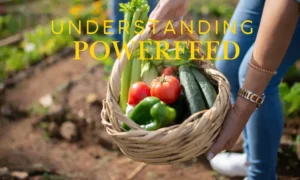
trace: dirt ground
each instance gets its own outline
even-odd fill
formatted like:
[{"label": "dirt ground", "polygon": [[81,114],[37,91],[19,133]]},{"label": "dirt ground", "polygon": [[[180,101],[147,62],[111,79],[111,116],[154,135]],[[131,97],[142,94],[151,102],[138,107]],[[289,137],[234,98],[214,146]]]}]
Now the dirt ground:
[{"label": "dirt ground", "polygon": [[[64,141],[50,140],[45,140],[45,139],[40,131],[32,128],[31,119],[26,119],[16,122],[10,123],[1,128],[7,129],[5,131],[1,130],[0,167],[6,166],[12,171],[23,171],[28,172],[36,166],[41,166],[50,172],[59,174],[71,179],[94,179],[105,180],[109,179],[114,180],[121,180],[130,175],[141,163],[132,161],[124,156],[118,151],[112,151],[104,148],[97,144],[91,145],[83,145],[87,142],[77,143],[69,143]],[[212,179],[212,173],[206,165],[201,163],[192,163],[186,164],[158,166],[153,166],[149,165],[133,179],[198,179]]]},{"label": "dirt ground", "polygon": [[[66,92],[58,92],[57,101],[65,101],[62,104],[70,109],[68,113],[72,116],[70,121],[77,125],[81,126],[79,131],[80,137],[74,142],[69,142],[60,136],[49,137],[45,134],[45,130],[39,126],[45,115],[41,115],[21,114],[19,118],[12,120],[8,118],[2,117],[0,127],[0,167],[6,167],[9,172],[21,171],[22,172],[27,172],[30,179],[42,179],[46,177],[55,178],[77,179],[122,180],[131,175],[133,171],[140,167],[144,163],[135,162],[122,155],[109,138],[100,123],[101,100],[105,97],[106,85],[106,78],[103,66],[99,65],[92,70],[88,71],[89,67],[96,63],[87,54],[83,54],[85,60],[81,61],[73,61],[72,55],[68,59],[53,65],[42,71],[22,81],[4,92],[2,107],[8,107],[23,112],[29,109],[32,105],[37,103],[41,97],[47,94],[55,92],[64,86],[71,85]],[[141,171],[132,178],[134,179],[213,179],[214,172],[210,169],[205,158],[199,158],[184,164],[154,166],[148,165]],[[88,95],[95,95],[97,103],[88,104],[86,100]],[[11,175],[6,177],[0,175],[0,179],[10,179]],[[84,121],[81,119],[85,119],[84,123],[76,121]]]},{"label": "dirt ground", "polygon": [[[105,97],[106,89],[106,82],[108,75],[104,70],[103,65],[96,64],[94,60],[89,56],[87,52],[83,52],[83,61],[74,61],[72,55],[63,61],[56,63],[9,88],[1,96],[0,133],[0,179],[67,179],[90,180],[122,180],[126,179],[147,180],[192,180],[229,179],[218,175],[211,169],[205,157],[200,157],[184,163],[169,165],[148,165],[130,160],[119,151],[101,125],[100,112],[102,108],[101,100]],[[48,94],[53,98],[53,102],[45,113],[41,107],[37,105],[41,97]],[[280,179],[300,179],[300,174],[290,173],[284,173],[280,175]],[[62,130],[67,123],[72,129]],[[139,172],[135,173],[140,168]]]}]

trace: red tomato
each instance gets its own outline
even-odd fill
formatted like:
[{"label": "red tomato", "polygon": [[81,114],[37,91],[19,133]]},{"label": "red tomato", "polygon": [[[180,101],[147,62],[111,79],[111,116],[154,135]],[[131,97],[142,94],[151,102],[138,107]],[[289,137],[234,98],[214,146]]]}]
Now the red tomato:
[{"label": "red tomato", "polygon": [[136,105],[142,100],[146,97],[150,96],[150,90],[148,86],[145,82],[140,81],[135,83],[134,83],[129,90],[129,93],[128,104],[135,106]]},{"label": "red tomato", "polygon": [[167,67],[164,69],[163,70],[161,73],[161,75],[166,75],[164,76],[171,75],[175,75],[175,74],[178,70],[178,68],[174,66],[175,67]]},{"label": "red tomato", "polygon": [[173,66],[172,68],[174,72],[178,72],[178,67],[177,66]]},{"label": "red tomato", "polygon": [[152,96],[154,96],[158,98],[162,101],[168,104],[171,104],[175,102],[179,96],[181,91],[181,86],[179,81],[176,77],[172,76],[163,76],[165,75],[153,80],[150,86],[151,97]]}]

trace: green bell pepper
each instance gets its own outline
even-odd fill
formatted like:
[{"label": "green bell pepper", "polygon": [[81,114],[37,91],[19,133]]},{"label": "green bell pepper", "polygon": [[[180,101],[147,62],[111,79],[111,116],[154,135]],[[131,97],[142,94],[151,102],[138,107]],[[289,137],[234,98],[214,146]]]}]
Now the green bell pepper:
[{"label": "green bell pepper", "polygon": [[[144,129],[149,131],[156,130],[160,128],[164,127],[173,123],[176,117],[176,110],[170,107],[159,99],[155,97],[147,97],[141,101],[131,112],[129,115],[129,118],[139,125]],[[123,128],[126,130],[130,129],[125,125],[123,123]]]}]

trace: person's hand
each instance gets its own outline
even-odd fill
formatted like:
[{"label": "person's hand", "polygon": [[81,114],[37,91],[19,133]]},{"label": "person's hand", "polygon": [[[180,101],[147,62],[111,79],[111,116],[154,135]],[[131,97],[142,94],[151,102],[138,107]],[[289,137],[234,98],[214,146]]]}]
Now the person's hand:
[{"label": "person's hand", "polygon": [[207,159],[210,160],[217,154],[224,150],[230,150],[235,144],[240,135],[248,120],[255,108],[255,104],[249,102],[243,99],[238,98],[237,102],[236,103],[229,111],[224,121],[220,134],[217,139],[213,146],[209,150],[207,155]]},{"label": "person's hand", "polygon": [[[187,13],[189,6],[189,0],[160,0],[158,4],[155,9],[151,12],[149,19],[150,20],[156,20],[160,21],[155,25],[158,26],[166,21],[170,20],[173,21],[173,25],[175,29],[176,33],[177,34],[172,33],[168,33],[164,34],[163,30],[161,31],[155,32],[155,33],[152,37],[152,39],[159,40],[167,38],[172,38],[176,37],[180,35],[179,31],[179,21],[183,19],[181,18]],[[148,26],[152,27],[153,24],[149,23]]]}]

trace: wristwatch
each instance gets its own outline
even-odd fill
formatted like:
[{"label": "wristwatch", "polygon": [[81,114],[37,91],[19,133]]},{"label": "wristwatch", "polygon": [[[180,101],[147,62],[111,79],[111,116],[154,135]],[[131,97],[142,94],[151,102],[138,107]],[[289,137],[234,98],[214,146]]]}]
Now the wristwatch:
[{"label": "wristwatch", "polygon": [[256,104],[258,109],[259,106],[260,108],[260,106],[264,101],[265,97],[264,94],[261,96],[258,95],[246,89],[241,88],[238,93],[239,96],[251,102]]}]

